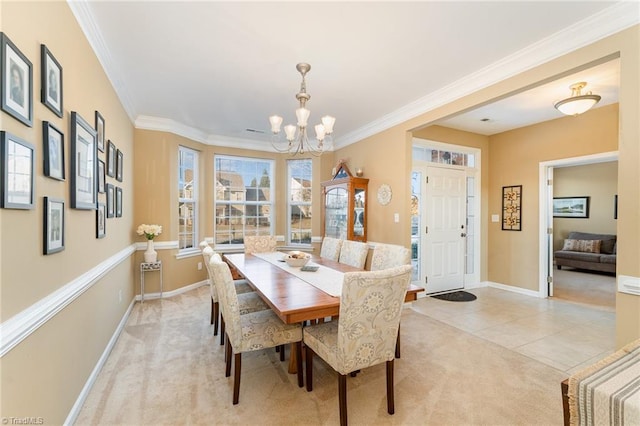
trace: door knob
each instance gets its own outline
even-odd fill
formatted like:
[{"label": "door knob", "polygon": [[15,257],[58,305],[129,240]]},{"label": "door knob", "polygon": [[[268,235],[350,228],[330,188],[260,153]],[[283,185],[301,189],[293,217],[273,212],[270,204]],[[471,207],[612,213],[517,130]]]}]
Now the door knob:
[{"label": "door knob", "polygon": [[466,233],[461,233],[461,237],[466,237]]}]

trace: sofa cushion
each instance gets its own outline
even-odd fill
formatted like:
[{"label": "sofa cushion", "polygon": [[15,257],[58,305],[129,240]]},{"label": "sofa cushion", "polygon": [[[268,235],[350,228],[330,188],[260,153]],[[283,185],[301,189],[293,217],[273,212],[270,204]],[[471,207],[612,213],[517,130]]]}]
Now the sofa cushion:
[{"label": "sofa cushion", "polygon": [[588,240],[570,239],[566,239],[564,242],[563,251],[573,251],[591,253],[600,253],[602,240]]},{"label": "sofa cushion", "polygon": [[582,261],[593,262],[598,263],[600,262],[601,254],[580,252],[574,251],[555,251],[555,258],[561,258]]},{"label": "sofa cushion", "polygon": [[606,254],[602,254],[600,258],[600,263],[616,264],[616,262],[617,256],[614,254],[609,254],[611,255]]},{"label": "sofa cushion", "polygon": [[574,232],[576,231],[568,233],[570,234],[566,237],[569,239],[588,240],[601,240],[602,242],[600,248],[601,253],[609,254],[613,254],[613,249],[617,239],[616,235],[608,234],[600,234],[581,232]]}]

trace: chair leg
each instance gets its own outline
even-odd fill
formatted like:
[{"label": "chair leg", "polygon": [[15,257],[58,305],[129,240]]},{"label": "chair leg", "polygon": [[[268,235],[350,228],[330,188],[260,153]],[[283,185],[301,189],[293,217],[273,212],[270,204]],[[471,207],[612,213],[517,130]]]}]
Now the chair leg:
[{"label": "chair leg", "polygon": [[394,402],[394,360],[386,361],[386,369],[387,391],[387,397],[388,413],[393,415],[395,411]]},{"label": "chair leg", "polygon": [[302,343],[303,342],[299,341],[295,343],[296,359],[297,372],[298,378],[298,385],[301,389],[304,385],[304,383],[302,367]]},{"label": "chair leg", "polygon": [[225,324],[224,317],[221,316],[220,325],[220,345],[224,345],[225,341]]},{"label": "chair leg", "polygon": [[309,346],[305,346],[305,352],[306,360],[305,358],[306,370],[306,380],[307,384],[306,387],[308,392],[311,392],[313,389],[313,352]]},{"label": "chair leg", "polygon": [[236,353],[234,359],[235,366],[234,375],[234,379],[233,402],[234,405],[238,404],[239,400],[239,392],[241,372],[241,353]]},{"label": "chair leg", "polygon": [[231,368],[231,362],[232,349],[228,338],[226,339],[225,354],[225,377],[229,377],[230,376]]},{"label": "chair leg", "polygon": [[396,343],[395,354],[395,358],[399,358],[398,359],[401,357],[400,348],[400,326],[399,324],[398,330]]},{"label": "chair leg", "polygon": [[214,301],[212,297],[211,299],[211,311],[210,324],[214,324]]},{"label": "chair leg", "polygon": [[340,424],[342,426],[347,426],[347,377],[346,375],[338,374],[339,396],[339,402]]},{"label": "chair leg", "polygon": [[285,347],[284,345],[280,345],[279,354],[280,352],[280,360],[282,363],[285,359]]},{"label": "chair leg", "polygon": [[219,322],[219,304],[220,303],[217,302],[213,303],[213,310],[212,312],[213,316],[214,332],[214,336],[218,334]]}]

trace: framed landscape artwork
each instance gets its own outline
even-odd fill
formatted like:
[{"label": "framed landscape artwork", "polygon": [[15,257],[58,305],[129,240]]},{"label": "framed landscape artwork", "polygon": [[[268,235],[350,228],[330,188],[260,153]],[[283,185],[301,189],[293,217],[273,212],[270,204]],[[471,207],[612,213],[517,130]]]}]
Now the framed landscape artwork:
[{"label": "framed landscape artwork", "polygon": [[553,217],[562,218],[589,218],[589,205],[590,197],[586,196],[582,196],[578,197],[553,197]]}]

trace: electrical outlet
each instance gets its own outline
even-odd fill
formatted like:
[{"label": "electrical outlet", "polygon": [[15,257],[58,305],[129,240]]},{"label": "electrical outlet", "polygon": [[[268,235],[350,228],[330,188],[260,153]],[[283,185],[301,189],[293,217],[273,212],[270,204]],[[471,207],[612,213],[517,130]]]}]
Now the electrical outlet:
[{"label": "electrical outlet", "polygon": [[119,302],[120,304],[122,301],[122,289],[120,289],[119,292],[118,296]]},{"label": "electrical outlet", "polygon": [[395,223],[399,223],[400,220],[399,213],[394,213],[394,221]]},{"label": "electrical outlet", "polygon": [[198,270],[202,270],[202,262],[198,262],[197,266]]}]

